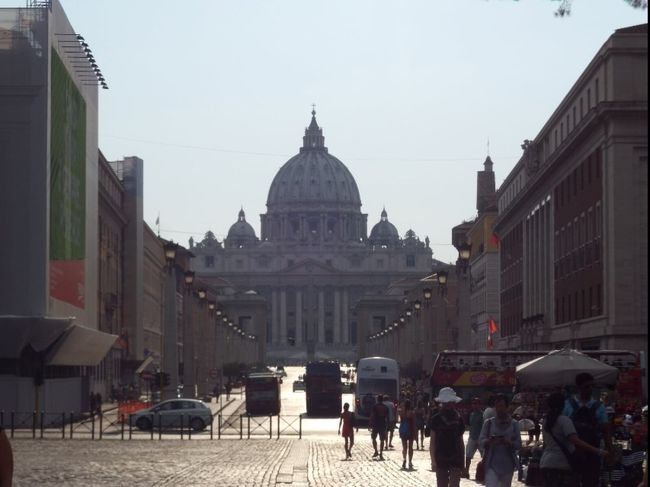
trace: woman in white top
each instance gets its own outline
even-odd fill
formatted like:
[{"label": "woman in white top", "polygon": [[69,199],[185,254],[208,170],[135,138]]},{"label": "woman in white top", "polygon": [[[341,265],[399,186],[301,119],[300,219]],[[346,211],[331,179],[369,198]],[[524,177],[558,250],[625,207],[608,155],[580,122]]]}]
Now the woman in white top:
[{"label": "woman in white top", "polygon": [[548,411],[543,424],[543,434],[544,448],[540,463],[540,468],[543,474],[546,487],[561,487],[573,485],[572,470],[568,457],[572,455],[576,447],[584,450],[594,455],[603,457],[607,455],[607,451],[596,448],[578,438],[572,419],[562,414],[565,403],[565,396],[558,392],[550,394],[547,401]]}]

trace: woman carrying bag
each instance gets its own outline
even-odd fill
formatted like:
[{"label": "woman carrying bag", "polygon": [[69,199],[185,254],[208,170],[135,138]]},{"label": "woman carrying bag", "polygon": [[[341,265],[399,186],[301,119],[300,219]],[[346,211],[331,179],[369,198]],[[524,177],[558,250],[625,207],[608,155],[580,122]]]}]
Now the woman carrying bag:
[{"label": "woman carrying bag", "polygon": [[483,425],[479,438],[479,444],[484,450],[485,479],[486,487],[511,487],[513,475],[518,464],[517,453],[521,447],[521,438],[518,422],[512,418],[508,412],[508,400],[507,396],[500,394],[495,397],[496,416],[487,420]]},{"label": "woman carrying bag", "polygon": [[604,457],[608,455],[607,450],[598,449],[580,439],[577,434],[572,419],[562,414],[565,404],[565,396],[558,392],[550,394],[547,400],[548,411],[543,424],[543,434],[544,448],[540,462],[540,466],[546,487],[572,487],[576,485],[576,481],[573,471],[576,467],[574,463],[574,454],[576,447],[598,456]]},{"label": "woman carrying bag", "polygon": [[402,444],[402,452],[403,460],[402,469],[406,469],[408,456],[409,469],[413,469],[412,459],[413,455],[413,442],[416,437],[417,433],[416,427],[415,414],[411,406],[410,400],[406,400],[400,413],[400,422],[399,433]]}]

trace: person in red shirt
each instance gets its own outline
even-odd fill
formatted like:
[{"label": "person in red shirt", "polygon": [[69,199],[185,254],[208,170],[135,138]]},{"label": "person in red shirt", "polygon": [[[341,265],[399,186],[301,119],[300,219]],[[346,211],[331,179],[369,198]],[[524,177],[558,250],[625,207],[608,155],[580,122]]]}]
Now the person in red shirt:
[{"label": "person in red shirt", "polygon": [[340,414],[340,418],[338,432],[344,439],[345,444],[344,444],[346,456],[346,460],[352,458],[351,449],[354,444],[354,429],[356,429],[358,433],[358,428],[356,425],[356,418],[354,412],[349,411],[349,403],[345,403],[343,412]]}]

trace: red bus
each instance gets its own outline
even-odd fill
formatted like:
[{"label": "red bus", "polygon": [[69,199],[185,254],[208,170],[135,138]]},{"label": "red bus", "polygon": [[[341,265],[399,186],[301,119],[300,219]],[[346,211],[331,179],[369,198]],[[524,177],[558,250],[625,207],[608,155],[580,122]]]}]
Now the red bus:
[{"label": "red bus", "polygon": [[278,377],[273,373],[250,373],[246,380],[246,412],[250,415],[279,415],[281,407],[280,386]]},{"label": "red bus", "polygon": [[[459,409],[464,413],[468,411],[471,397],[480,397],[485,405],[488,396],[497,393],[504,393],[512,397],[516,384],[515,370],[516,366],[547,354],[549,350],[521,351],[487,351],[443,351],[437,355],[430,378],[433,395],[442,387],[452,387],[463,400],[459,405]],[[618,350],[608,350],[590,351],[580,350],[587,355],[619,368],[619,375],[615,390],[619,395],[616,404],[618,412],[637,407],[643,403],[642,377],[644,373],[638,352]]]}]

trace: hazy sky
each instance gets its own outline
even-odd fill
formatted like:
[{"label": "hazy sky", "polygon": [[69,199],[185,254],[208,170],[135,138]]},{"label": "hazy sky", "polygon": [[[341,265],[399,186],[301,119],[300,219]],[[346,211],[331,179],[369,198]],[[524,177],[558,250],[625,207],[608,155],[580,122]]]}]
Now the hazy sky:
[{"label": "hazy sky", "polygon": [[[101,92],[99,111],[99,146],[110,161],[135,154],[145,161],[145,220],[152,226],[160,213],[161,235],[186,244],[190,235],[199,240],[210,229],[221,239],[235,220],[241,205],[259,237],[259,214],[264,213],[268,189],[279,167],[297,152],[310,119],[311,104],[316,103],[317,117],[330,152],[346,164],[357,181],[370,231],[385,204],[389,219],[403,235],[410,228],[431,240],[435,259],[454,261],[457,253],[450,244],[452,226],[475,215],[476,171],[481,170],[489,144],[498,186],[519,158],[523,139],[533,139],[591,59],[616,28],[647,22],[647,11],[631,9],[623,0],[574,0],[570,18],[554,18],[557,0],[392,0],[233,0],[229,1],[105,0],[61,0],[73,26],[88,42],[111,90]],[[0,6],[24,6],[23,0],[0,0]]]}]

